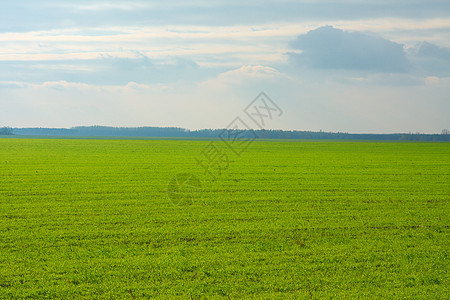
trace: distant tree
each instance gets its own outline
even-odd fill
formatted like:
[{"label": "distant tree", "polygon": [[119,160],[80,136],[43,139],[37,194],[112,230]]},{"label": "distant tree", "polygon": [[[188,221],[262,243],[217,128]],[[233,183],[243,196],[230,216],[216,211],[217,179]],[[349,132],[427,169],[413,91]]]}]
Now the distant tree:
[{"label": "distant tree", "polygon": [[449,130],[447,129],[443,129],[441,133],[443,135],[449,135]]},{"label": "distant tree", "polygon": [[13,132],[12,128],[8,127],[2,127],[4,128],[0,128],[0,135],[12,135],[13,133]]}]

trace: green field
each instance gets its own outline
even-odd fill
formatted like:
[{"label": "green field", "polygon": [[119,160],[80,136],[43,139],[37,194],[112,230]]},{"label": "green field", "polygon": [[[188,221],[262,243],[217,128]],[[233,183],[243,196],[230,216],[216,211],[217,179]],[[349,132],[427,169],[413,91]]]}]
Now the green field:
[{"label": "green field", "polygon": [[[246,298],[269,299],[340,299],[363,298],[450,299],[449,261],[450,171],[450,143],[344,142],[300,142],[256,141],[240,156],[229,154],[229,167],[214,181],[209,180],[195,160],[210,141],[124,140],[0,139],[0,299],[36,298],[124,299],[173,298],[185,299]],[[167,188],[170,181],[177,173],[191,173],[201,180],[202,188],[201,198],[177,206],[168,198]],[[216,146],[225,151],[221,142],[216,140]]]}]

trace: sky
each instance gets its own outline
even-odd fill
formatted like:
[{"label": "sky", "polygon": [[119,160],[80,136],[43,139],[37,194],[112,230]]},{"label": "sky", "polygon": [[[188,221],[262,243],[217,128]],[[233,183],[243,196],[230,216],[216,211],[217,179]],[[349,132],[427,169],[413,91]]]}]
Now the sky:
[{"label": "sky", "polygon": [[308,0],[238,1],[234,0],[184,1],[84,1],[28,0],[12,1],[0,0],[0,126],[21,127],[126,126],[172,126],[192,129],[209,128],[224,128],[242,112],[263,90],[284,113],[265,124],[267,129],[281,129],[362,133],[389,133],[406,132],[439,133],[450,126],[450,0],[346,0],[338,1]]}]

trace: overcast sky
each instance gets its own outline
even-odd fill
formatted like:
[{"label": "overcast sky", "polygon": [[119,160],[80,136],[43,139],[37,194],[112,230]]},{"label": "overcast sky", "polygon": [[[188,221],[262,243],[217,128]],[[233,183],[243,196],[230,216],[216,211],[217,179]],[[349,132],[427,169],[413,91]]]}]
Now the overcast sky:
[{"label": "overcast sky", "polygon": [[284,112],[282,116],[267,123],[267,128],[377,133],[404,132],[438,133],[450,126],[450,1],[396,0],[352,0],[336,1],[306,0],[240,1],[232,0],[186,1],[79,1],[34,0],[0,1],[0,126],[23,127],[69,127],[83,125],[135,126],[176,126],[194,129],[226,127],[263,90]]}]

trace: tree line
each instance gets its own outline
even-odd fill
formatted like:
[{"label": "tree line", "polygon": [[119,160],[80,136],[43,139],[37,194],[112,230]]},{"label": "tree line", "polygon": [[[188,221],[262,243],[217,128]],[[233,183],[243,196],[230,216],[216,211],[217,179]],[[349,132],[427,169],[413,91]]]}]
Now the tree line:
[{"label": "tree line", "polygon": [[14,128],[4,127],[0,130],[0,134],[7,135],[15,134],[20,135],[70,136],[81,136],[128,137],[169,137],[192,138],[231,138],[236,137],[250,139],[256,138],[269,139],[340,139],[344,140],[348,139],[359,140],[391,140],[414,141],[450,141],[450,136],[447,130],[443,130],[441,134],[404,133],[388,134],[354,134],[343,132],[323,132],[288,130],[242,130],[210,129],[192,130],[175,127],[118,127],[96,126],[82,126],[68,129],[62,128]]}]

